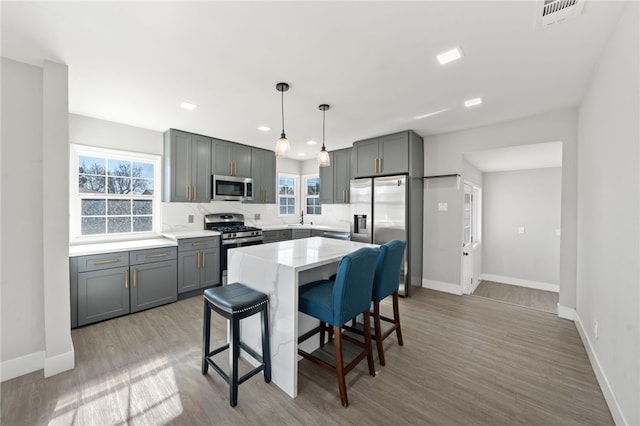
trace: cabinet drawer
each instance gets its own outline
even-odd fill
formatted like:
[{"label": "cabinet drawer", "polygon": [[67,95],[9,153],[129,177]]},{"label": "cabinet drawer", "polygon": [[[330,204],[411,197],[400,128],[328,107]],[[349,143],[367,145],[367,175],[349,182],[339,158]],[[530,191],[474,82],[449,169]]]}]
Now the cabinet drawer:
[{"label": "cabinet drawer", "polygon": [[134,265],[161,261],[172,260],[177,258],[177,247],[165,247],[163,248],[149,249],[133,251],[130,252],[130,265]]},{"label": "cabinet drawer", "polygon": [[209,248],[214,248],[220,246],[220,238],[216,236],[216,237],[193,238],[187,239],[180,239],[179,241],[178,250],[180,251],[201,250]]},{"label": "cabinet drawer", "polygon": [[78,272],[83,272],[106,269],[125,266],[129,266],[129,251],[123,252],[107,253],[77,257]]}]

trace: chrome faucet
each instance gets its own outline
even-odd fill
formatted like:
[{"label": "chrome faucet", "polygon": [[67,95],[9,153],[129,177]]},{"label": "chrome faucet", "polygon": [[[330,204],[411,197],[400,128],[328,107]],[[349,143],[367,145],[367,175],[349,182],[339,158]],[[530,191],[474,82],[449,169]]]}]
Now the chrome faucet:
[{"label": "chrome faucet", "polygon": [[304,223],[304,209],[301,210],[300,224],[303,225]]}]

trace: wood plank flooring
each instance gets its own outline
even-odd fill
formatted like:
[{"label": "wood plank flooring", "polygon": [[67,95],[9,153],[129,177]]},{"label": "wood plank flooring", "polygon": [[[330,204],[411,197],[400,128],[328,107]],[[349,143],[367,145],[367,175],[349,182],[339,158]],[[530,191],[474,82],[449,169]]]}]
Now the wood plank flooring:
[{"label": "wood plank flooring", "polygon": [[[299,396],[294,400],[259,375],[240,385],[238,407],[229,407],[228,387],[217,374],[200,375],[202,300],[196,297],[147,311],[74,330],[72,336],[76,353],[76,369],[44,380],[41,371],[1,383],[1,425],[21,425],[122,425],[126,424],[231,425],[425,424],[430,425],[609,425],[613,422],[574,324],[557,316],[477,297],[457,296],[424,289],[399,302],[405,345],[401,348],[392,336],[385,341],[386,367],[376,365],[377,377],[369,377],[365,361],[347,376],[349,408],[341,408],[335,376],[304,360],[300,362]],[[212,315],[212,345],[226,340],[226,325],[221,317]],[[391,304],[383,304],[383,312],[390,314]]]},{"label": "wood plank flooring", "polygon": [[558,293],[512,285],[490,281],[481,281],[473,293],[474,296],[483,297],[534,309],[550,313],[557,314],[557,306],[559,298]]}]

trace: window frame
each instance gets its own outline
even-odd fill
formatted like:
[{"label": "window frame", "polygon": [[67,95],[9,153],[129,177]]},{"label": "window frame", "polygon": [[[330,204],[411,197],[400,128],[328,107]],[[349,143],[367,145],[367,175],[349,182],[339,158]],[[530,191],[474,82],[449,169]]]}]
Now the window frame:
[{"label": "window frame", "polygon": [[[77,144],[70,144],[69,157],[69,234],[70,242],[75,243],[110,241],[117,241],[155,237],[160,233],[162,222],[161,209],[162,187],[161,167],[162,159],[160,155],[151,154]],[[107,194],[98,196],[90,194],[84,194],[79,191],[79,160],[80,156],[85,156],[149,163],[153,164],[153,195],[139,195]],[[82,200],[87,198],[100,199],[115,199],[124,200],[143,199],[152,201],[152,226],[150,231],[94,234],[83,235],[81,226],[82,218]]]},{"label": "window frame", "polygon": [[[300,190],[300,175],[288,173],[281,172],[277,174],[276,191],[277,200],[276,204],[279,217],[296,217],[299,215],[297,213],[300,209],[300,196],[299,198]],[[293,179],[294,183],[294,187],[293,196],[287,196],[285,197],[280,195],[280,178],[289,179]],[[280,202],[281,198],[294,198],[294,210],[292,214],[287,213],[285,214],[281,213],[280,209],[281,205]]]},{"label": "window frame", "polygon": [[[313,179],[318,179],[320,185],[321,185],[319,173],[313,174],[302,175],[301,178],[302,183],[301,188],[301,202],[306,215],[321,216],[323,211],[322,204],[320,200],[320,187],[317,195],[309,195],[307,192],[308,184],[308,180]],[[317,205],[320,209],[319,213],[309,213],[307,201],[310,198],[314,198],[318,200],[318,204]]]}]

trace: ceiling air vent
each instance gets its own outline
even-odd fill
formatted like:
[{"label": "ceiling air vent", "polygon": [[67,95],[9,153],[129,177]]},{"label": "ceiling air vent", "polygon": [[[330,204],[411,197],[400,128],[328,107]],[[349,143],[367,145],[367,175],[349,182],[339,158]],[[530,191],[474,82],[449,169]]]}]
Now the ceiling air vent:
[{"label": "ceiling air vent", "polygon": [[545,0],[539,3],[540,6],[537,18],[538,26],[542,27],[551,25],[581,15],[585,0]]}]

